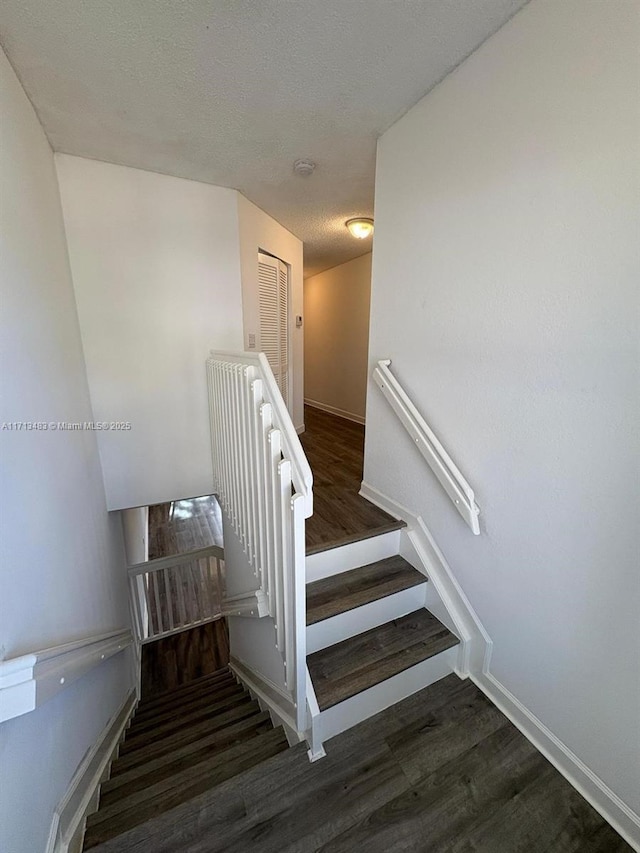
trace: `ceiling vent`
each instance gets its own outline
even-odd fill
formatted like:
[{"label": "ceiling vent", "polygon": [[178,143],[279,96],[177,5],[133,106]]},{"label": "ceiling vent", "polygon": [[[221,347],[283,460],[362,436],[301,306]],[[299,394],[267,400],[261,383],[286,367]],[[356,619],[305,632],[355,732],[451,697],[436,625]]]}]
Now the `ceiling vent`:
[{"label": "ceiling vent", "polygon": [[314,171],[316,166],[314,162],[310,160],[304,159],[297,159],[294,163],[293,167],[294,173],[300,176],[305,177],[309,177]]}]

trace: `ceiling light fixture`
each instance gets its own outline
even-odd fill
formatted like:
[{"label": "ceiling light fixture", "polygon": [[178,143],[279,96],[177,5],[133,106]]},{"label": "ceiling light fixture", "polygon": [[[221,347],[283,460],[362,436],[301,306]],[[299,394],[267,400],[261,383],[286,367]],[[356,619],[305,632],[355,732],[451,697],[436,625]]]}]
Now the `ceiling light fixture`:
[{"label": "ceiling light fixture", "polygon": [[374,220],[370,218],[365,218],[360,217],[349,219],[345,224],[352,236],[358,239],[365,239],[372,235],[374,228]]}]

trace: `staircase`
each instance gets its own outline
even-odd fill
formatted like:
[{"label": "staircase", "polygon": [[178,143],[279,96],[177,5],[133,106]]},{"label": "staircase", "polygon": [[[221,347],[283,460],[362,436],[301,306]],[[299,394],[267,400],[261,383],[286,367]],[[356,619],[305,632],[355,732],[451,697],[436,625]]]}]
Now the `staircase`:
[{"label": "staircase", "polygon": [[323,742],[453,672],[457,663],[459,638],[425,607],[432,597],[427,577],[399,554],[402,530],[381,533],[373,530],[356,542],[312,554],[307,557],[306,619],[307,664],[317,704],[313,718],[312,759],[323,756]]},{"label": "staircase", "polygon": [[269,717],[236,680],[227,667],[176,689],[140,703],[120,747],[118,758],[112,763],[110,777],[100,787],[99,810],[88,817],[83,849],[99,852],[100,845],[208,790],[288,748],[287,740],[282,727],[274,728]]}]

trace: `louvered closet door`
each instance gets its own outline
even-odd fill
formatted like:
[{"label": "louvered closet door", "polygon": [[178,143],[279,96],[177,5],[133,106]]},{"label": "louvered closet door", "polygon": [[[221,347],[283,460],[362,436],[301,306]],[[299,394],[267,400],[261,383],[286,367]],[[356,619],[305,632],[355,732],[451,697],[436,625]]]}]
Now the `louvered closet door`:
[{"label": "louvered closet door", "polygon": [[288,405],[289,332],[288,325],[288,266],[274,257],[259,253],[258,259],[259,275],[260,348],[266,355],[285,403]]}]

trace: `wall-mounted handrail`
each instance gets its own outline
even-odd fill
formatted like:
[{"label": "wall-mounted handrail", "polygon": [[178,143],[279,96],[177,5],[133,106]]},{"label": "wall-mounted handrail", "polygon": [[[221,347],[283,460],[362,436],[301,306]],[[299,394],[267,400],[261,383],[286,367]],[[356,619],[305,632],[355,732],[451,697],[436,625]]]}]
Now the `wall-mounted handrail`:
[{"label": "wall-mounted handrail", "polygon": [[224,588],[223,573],[224,550],[219,546],[214,545],[178,554],[164,557],[133,565],[128,568],[130,595],[133,606],[133,620],[138,643],[145,643],[183,631],[215,620],[224,615]]},{"label": "wall-mounted handrail", "polygon": [[372,373],[374,380],[420,451],[456,508],[476,536],[480,534],[479,517],[480,509],[476,503],[473,490],[445,449],[421,415],[389,368],[392,360],[380,360]]},{"label": "wall-mounted handrail", "polygon": [[133,639],[129,628],[90,636],[61,645],[39,650],[14,658],[0,661],[0,722],[16,717],[34,710],[98,665],[131,645]]}]

